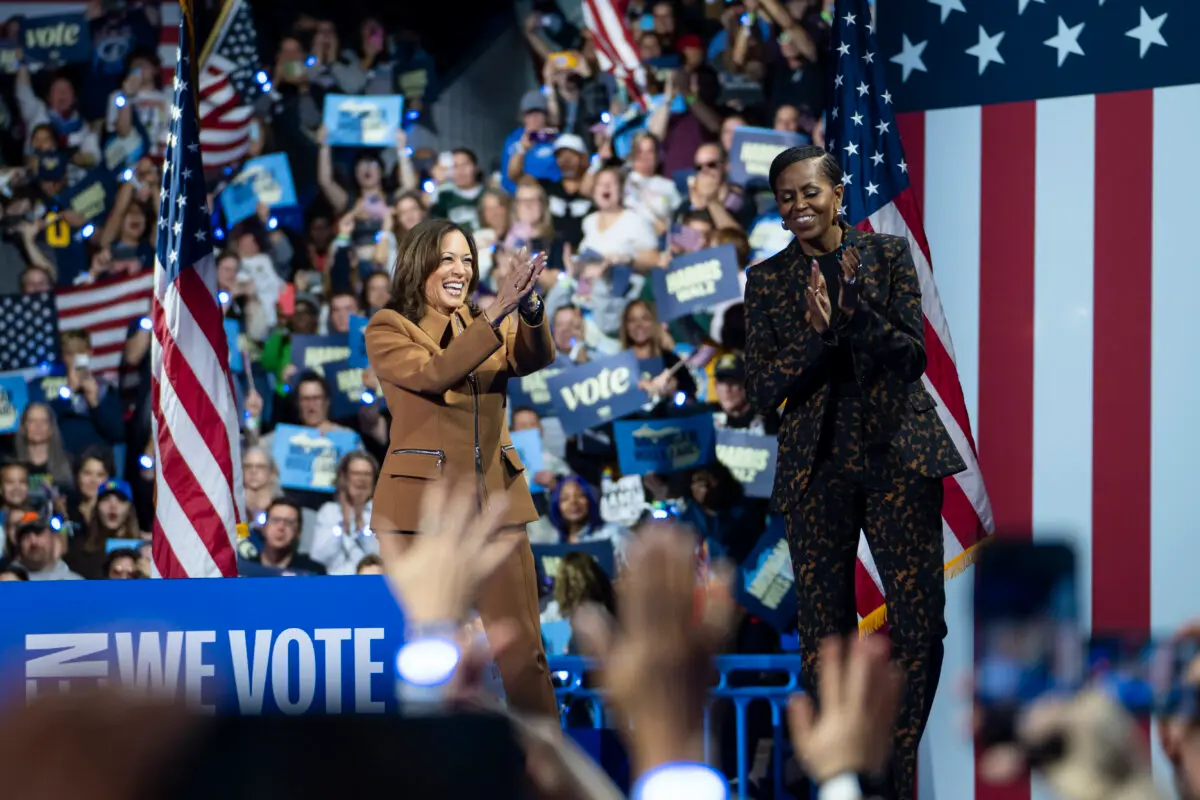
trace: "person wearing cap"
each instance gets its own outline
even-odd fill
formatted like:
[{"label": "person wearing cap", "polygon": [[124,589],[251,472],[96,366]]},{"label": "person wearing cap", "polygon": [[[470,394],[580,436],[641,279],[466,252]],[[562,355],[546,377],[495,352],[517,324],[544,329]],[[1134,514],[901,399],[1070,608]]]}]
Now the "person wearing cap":
[{"label": "person wearing cap", "polygon": [[525,93],[521,99],[518,116],[521,124],[509,134],[504,143],[501,186],[512,196],[517,192],[516,179],[509,176],[514,170],[517,177],[524,174],[540,180],[556,181],[562,179],[556,160],[547,100],[541,91],[535,89]]},{"label": "person wearing cap", "polygon": [[83,580],[82,576],[71,570],[61,558],[61,554],[66,548],[62,533],[53,529],[51,518],[36,511],[28,510],[17,520],[14,535],[17,557],[14,563],[26,571],[30,581],[59,580]]},{"label": "person wearing cap", "polygon": [[745,384],[746,375],[744,358],[736,353],[725,353],[718,358],[714,367],[716,405],[718,409],[713,414],[714,426],[719,429],[732,429],[760,435],[775,435],[779,428],[779,415],[774,409],[757,410],[750,403],[747,396]]},{"label": "person wearing cap", "polygon": [[141,539],[139,526],[134,508],[132,487],[127,481],[119,479],[108,479],[98,487],[95,512],[83,530],[75,529],[69,539],[65,560],[69,567],[86,579],[99,579],[104,577],[104,563],[108,550],[108,542],[113,539],[129,540],[128,547],[136,547]]},{"label": "person wearing cap", "polygon": [[[583,236],[582,221],[595,208],[591,197],[584,193],[584,177],[588,166],[589,153],[581,136],[569,133],[560,135],[554,142],[555,159],[561,176],[559,180],[538,179],[548,198],[550,214],[554,222],[555,231],[573,248],[577,248]],[[509,161],[508,177],[515,182],[525,173],[523,158],[515,157]]]}]

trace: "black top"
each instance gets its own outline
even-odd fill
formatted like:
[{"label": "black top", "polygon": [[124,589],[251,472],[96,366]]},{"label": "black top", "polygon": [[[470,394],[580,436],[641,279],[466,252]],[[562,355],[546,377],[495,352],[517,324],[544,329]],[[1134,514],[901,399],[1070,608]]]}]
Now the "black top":
[{"label": "black top", "polygon": [[[841,339],[829,362],[829,374],[828,378],[835,397],[855,397],[862,395],[855,375],[851,345],[845,339]],[[842,321],[842,314],[838,306],[840,291],[840,281],[841,267],[837,260],[838,251],[815,257],[825,280],[832,309],[831,328],[835,330]]]}]

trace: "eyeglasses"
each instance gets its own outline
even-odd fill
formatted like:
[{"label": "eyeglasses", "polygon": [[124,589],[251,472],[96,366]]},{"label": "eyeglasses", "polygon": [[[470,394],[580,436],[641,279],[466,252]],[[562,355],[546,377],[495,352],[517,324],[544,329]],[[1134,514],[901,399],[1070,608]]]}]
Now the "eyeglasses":
[{"label": "eyeglasses", "polygon": [[268,524],[272,524],[295,530],[299,528],[300,524],[299,520],[293,519],[281,518],[274,516],[272,516],[267,519]]},{"label": "eyeglasses", "polygon": [[710,169],[717,169],[721,167],[721,163],[717,159],[712,161],[696,163],[693,167],[697,170]]}]

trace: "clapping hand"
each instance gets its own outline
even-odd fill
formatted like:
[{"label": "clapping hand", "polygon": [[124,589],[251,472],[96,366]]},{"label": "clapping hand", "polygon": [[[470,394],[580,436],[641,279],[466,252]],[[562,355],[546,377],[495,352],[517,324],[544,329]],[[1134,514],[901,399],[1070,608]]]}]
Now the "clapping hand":
[{"label": "clapping hand", "polygon": [[822,334],[828,330],[831,322],[832,308],[825,279],[820,269],[818,262],[814,259],[811,263],[810,279],[805,291],[807,308],[806,317],[816,332]]},{"label": "clapping hand", "polygon": [[839,309],[847,319],[851,318],[857,308],[862,285],[861,276],[861,256],[855,245],[845,248],[839,260],[841,269],[840,282]]},{"label": "clapping hand", "polygon": [[535,287],[539,278],[547,263],[547,258],[544,252],[535,253],[532,257],[527,257],[523,248],[505,280],[499,285],[494,302],[485,314],[490,323],[494,325],[514,311],[520,303]]}]

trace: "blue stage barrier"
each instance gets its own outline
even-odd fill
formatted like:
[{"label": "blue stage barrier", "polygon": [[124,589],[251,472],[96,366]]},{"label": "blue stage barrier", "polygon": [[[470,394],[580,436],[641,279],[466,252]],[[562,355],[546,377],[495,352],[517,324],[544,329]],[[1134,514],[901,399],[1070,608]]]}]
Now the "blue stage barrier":
[{"label": "blue stage barrier", "polygon": [[[790,747],[784,739],[788,698],[800,690],[801,658],[796,654],[781,655],[725,655],[716,657],[719,680],[710,692],[710,704],[705,713],[705,731],[706,761],[719,767],[712,752],[713,734],[711,729],[712,701],[729,700],[734,708],[736,732],[738,797],[745,800],[749,769],[749,743],[747,737],[747,709],[753,702],[762,701],[770,705],[773,736],[772,778],[775,798],[787,798],[783,781],[783,765],[790,753]],[[567,699],[588,701],[591,708],[593,725],[597,728],[606,728],[602,692],[584,686],[584,676],[591,667],[591,661],[577,656],[561,656],[548,659],[561,705]],[[766,678],[766,682],[777,685],[755,686],[730,686],[730,677],[739,673],[754,673]]]}]

